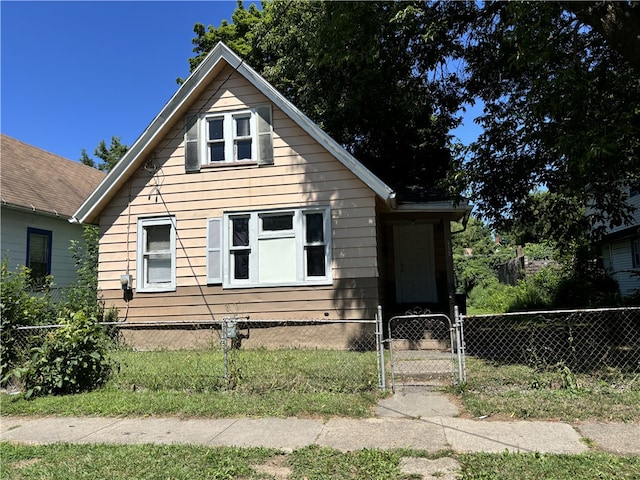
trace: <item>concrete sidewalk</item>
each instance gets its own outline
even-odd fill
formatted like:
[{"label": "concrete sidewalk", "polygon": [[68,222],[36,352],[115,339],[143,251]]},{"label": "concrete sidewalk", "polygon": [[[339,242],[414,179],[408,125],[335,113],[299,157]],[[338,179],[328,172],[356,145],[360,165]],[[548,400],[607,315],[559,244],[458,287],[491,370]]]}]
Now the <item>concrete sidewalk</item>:
[{"label": "concrete sidewalk", "polygon": [[431,392],[413,392],[409,391],[396,394],[378,404],[375,418],[361,419],[336,419],[260,418],[190,419],[149,417],[139,418],[67,417],[0,417],[0,440],[36,444],[45,444],[58,442],[132,444],[152,443],[163,444],[191,444],[217,446],[266,447],[289,451],[311,445],[317,445],[347,451],[369,448],[387,449],[408,448],[433,452],[448,449],[458,452],[499,452],[508,451],[554,453],[581,453],[589,450],[591,445],[601,450],[619,454],[640,454],[640,424],[590,423],[572,424],[560,422],[536,421],[500,421],[456,418],[457,408],[444,395]]}]

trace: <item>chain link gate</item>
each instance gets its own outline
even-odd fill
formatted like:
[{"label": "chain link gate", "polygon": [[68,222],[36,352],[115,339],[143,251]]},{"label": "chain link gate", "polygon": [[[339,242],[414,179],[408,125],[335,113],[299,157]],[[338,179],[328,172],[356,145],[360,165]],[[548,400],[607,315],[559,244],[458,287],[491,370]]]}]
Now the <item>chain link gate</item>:
[{"label": "chain link gate", "polygon": [[389,355],[391,374],[391,391],[395,392],[397,382],[404,386],[418,386],[436,388],[451,384],[456,385],[466,382],[466,371],[464,353],[464,344],[462,320],[456,308],[456,322],[452,323],[450,318],[443,314],[433,314],[429,310],[416,308],[403,315],[393,317],[389,320],[387,342],[389,346]]}]

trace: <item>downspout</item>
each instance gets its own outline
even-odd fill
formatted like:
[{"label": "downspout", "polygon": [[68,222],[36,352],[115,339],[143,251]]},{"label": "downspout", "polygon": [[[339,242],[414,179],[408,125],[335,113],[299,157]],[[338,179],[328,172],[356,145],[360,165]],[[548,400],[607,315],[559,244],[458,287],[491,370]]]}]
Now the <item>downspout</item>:
[{"label": "downspout", "polygon": [[470,217],[471,212],[470,208],[469,211],[468,209],[463,217],[462,222],[463,228],[460,230],[458,230],[450,232],[452,236],[453,235],[459,234],[465,232],[467,228],[469,219]]}]

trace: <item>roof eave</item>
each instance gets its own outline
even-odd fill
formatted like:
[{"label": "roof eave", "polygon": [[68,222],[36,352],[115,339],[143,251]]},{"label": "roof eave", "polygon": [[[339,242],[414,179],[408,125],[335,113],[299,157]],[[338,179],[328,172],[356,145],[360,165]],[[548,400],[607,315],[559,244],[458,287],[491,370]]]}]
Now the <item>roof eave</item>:
[{"label": "roof eave", "polygon": [[426,202],[422,203],[418,202],[412,203],[399,203],[393,211],[400,212],[425,213],[430,213],[443,214],[447,213],[458,218],[462,218],[467,214],[471,212],[472,207],[468,201],[463,201],[457,204],[451,202],[444,201],[440,202]]},{"label": "roof eave", "polygon": [[53,218],[64,219],[68,219],[72,218],[68,214],[64,214],[56,211],[48,211],[40,209],[34,206],[27,206],[15,204],[10,203],[3,200],[0,204],[3,208],[7,208],[18,211],[32,213]]}]

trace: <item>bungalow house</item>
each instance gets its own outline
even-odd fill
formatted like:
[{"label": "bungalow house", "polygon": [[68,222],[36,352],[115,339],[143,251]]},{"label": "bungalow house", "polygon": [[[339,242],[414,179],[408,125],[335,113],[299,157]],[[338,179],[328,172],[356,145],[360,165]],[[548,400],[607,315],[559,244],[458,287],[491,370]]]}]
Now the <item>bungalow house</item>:
[{"label": "bungalow house", "polygon": [[76,282],[75,262],[69,249],[71,240],[82,241],[82,227],[68,222],[72,215],[106,176],[103,172],[45,151],[1,133],[1,149],[0,204],[1,220],[0,249],[9,269],[13,271],[20,266],[29,266],[34,284],[42,283],[46,276],[52,275],[56,286],[64,287]]},{"label": "bungalow house", "polygon": [[608,230],[602,240],[601,250],[604,270],[618,282],[621,297],[627,297],[640,294],[640,191],[637,187],[629,192],[628,203],[635,208],[633,220],[629,225],[621,225]]},{"label": "bungalow house", "polygon": [[233,312],[250,316],[252,320],[339,319],[373,319],[379,303],[392,312],[419,305],[440,312],[451,312],[454,298],[452,257],[450,251],[450,221],[461,219],[470,208],[439,200],[425,202],[405,201],[317,126],[222,43],[218,44],[173,96],[122,159],[74,214],[74,222],[100,225],[99,266],[99,287],[106,302],[126,311],[128,322],[219,320]]}]

